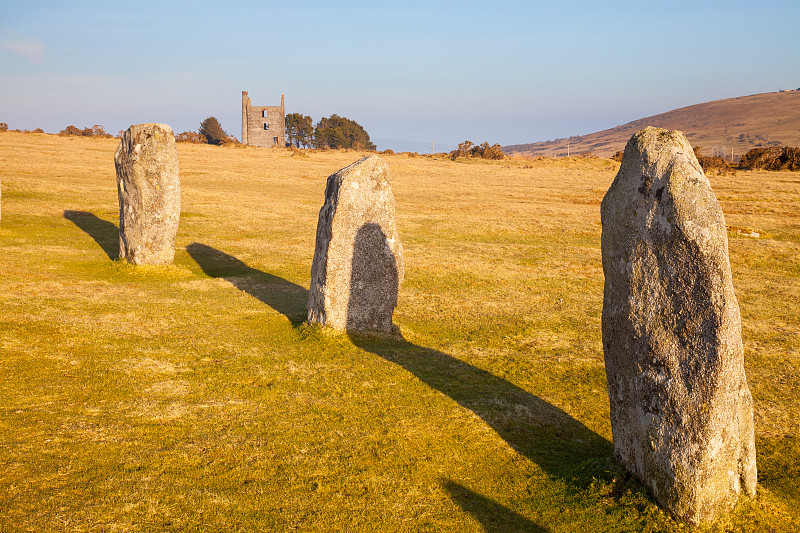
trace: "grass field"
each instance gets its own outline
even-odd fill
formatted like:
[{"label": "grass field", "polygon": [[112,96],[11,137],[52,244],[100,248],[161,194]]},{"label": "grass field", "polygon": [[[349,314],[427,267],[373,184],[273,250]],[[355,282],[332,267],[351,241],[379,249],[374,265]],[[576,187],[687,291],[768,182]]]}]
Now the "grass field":
[{"label": "grass field", "polygon": [[[0,531],[305,531],[668,532],[689,530],[665,515],[635,481],[622,476],[614,465],[600,330],[603,279],[600,256],[599,204],[618,167],[604,159],[523,160],[456,162],[396,155],[384,157],[391,169],[407,272],[394,317],[404,339],[347,336],[304,324],[316,225],[327,176],[362,156],[357,152],[302,152],[180,144],[182,212],[174,267],[133,267],[118,261],[118,209],[113,159],[117,141],[7,132],[0,134],[1,207],[0,242]],[[731,264],[742,314],[746,369],[754,398],[759,472],[759,498],[741,502],[734,513],[702,531],[796,531],[800,524],[800,173],[739,172],[736,176],[710,177],[730,227]]]}]

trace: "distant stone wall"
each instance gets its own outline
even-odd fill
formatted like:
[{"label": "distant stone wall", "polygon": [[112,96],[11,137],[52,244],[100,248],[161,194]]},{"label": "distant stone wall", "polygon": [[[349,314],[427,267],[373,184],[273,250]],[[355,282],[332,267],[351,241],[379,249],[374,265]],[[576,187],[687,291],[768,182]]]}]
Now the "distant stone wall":
[{"label": "distant stone wall", "polygon": [[242,143],[250,146],[271,147],[284,147],[286,143],[285,126],[285,116],[284,99],[282,94],[280,106],[253,106],[247,91],[242,91]]}]

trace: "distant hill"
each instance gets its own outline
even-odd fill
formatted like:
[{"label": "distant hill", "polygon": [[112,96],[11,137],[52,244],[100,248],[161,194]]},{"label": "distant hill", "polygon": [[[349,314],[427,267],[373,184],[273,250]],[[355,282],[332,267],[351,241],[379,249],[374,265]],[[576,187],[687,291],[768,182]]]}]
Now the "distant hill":
[{"label": "distant hill", "polygon": [[800,146],[800,90],[759,94],[715,101],[690,106],[634,121],[611,129],[580,136],[537,143],[503,146],[504,153],[510,155],[549,156],[566,156],[568,151],[573,155],[583,152],[590,152],[601,157],[609,157],[619,150],[623,150],[631,135],[647,126],[682,130],[693,146],[700,146],[702,155],[731,155],[731,148],[736,159],[751,148],[781,145]]}]

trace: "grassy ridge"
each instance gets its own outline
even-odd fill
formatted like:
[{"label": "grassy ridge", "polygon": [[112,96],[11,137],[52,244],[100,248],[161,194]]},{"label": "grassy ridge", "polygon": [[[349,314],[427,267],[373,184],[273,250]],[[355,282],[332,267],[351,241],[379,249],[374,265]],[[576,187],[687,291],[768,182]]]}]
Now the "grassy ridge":
[{"label": "grassy ridge", "polygon": [[[458,162],[388,156],[405,251],[406,275],[395,317],[405,339],[379,339],[339,334],[303,325],[318,210],[322,204],[326,176],[361,156],[355,152],[309,153],[180,145],[182,212],[174,267],[135,268],[117,261],[117,204],[113,163],[116,141],[0,133],[0,175],[3,205],[0,238],[0,530],[379,531],[681,531],[682,527],[665,516],[634,481],[625,479],[614,467],[600,332],[603,281],[599,248],[599,203],[617,168],[606,160]],[[755,398],[761,494],[710,530],[793,531],[797,526],[800,402],[797,398],[800,282],[800,178],[790,173],[749,172],[711,180],[731,226],[761,233],[758,239],[730,231],[731,262],[742,313],[748,377]]]}]

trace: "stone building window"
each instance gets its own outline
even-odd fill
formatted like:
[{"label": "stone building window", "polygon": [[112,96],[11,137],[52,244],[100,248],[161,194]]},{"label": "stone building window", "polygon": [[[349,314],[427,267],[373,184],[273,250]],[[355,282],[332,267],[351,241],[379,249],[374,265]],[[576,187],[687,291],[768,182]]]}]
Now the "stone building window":
[{"label": "stone building window", "polygon": [[278,141],[278,137],[274,137],[274,143],[277,147],[278,143],[279,145]]},{"label": "stone building window", "polygon": [[269,130],[269,123],[264,123],[264,130]]},{"label": "stone building window", "polygon": [[268,111],[267,109],[263,109],[262,112],[262,118],[267,118],[268,116]]}]

